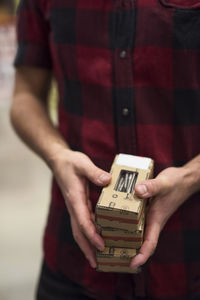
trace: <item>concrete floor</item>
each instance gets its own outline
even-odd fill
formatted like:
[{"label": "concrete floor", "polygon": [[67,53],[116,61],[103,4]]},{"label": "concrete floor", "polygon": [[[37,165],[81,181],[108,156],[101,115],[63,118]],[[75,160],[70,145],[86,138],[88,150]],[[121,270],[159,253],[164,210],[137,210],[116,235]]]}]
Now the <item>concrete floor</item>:
[{"label": "concrete floor", "polygon": [[34,154],[23,145],[13,131],[10,124],[8,115],[9,111],[10,101],[0,103],[0,300],[30,300],[34,299],[34,292],[40,266],[42,255],[42,237],[46,219],[49,201],[50,172],[44,163]]}]

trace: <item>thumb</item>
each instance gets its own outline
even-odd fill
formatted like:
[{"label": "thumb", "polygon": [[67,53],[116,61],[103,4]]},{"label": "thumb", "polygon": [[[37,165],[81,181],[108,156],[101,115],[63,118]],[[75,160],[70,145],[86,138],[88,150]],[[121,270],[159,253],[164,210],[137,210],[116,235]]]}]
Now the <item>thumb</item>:
[{"label": "thumb", "polygon": [[92,182],[97,185],[102,186],[107,185],[111,180],[111,174],[99,168],[88,158],[86,160],[82,161],[82,163],[80,167],[81,174],[83,175]]},{"label": "thumb", "polygon": [[152,179],[140,182],[141,183],[136,184],[135,189],[136,194],[140,197],[145,198],[147,198],[155,196],[162,193],[166,190],[167,186],[167,182],[164,176],[159,176],[154,179]]}]

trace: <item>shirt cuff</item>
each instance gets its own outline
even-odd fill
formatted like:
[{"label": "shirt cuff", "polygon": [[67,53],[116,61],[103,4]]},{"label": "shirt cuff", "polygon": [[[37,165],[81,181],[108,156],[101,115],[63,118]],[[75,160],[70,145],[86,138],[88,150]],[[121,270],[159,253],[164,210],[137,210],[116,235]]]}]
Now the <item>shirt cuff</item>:
[{"label": "shirt cuff", "polygon": [[15,57],[14,64],[15,67],[24,66],[30,66],[44,68],[48,69],[52,69],[52,65],[51,56],[49,50],[45,46],[38,44],[19,43],[18,45],[17,52]]}]

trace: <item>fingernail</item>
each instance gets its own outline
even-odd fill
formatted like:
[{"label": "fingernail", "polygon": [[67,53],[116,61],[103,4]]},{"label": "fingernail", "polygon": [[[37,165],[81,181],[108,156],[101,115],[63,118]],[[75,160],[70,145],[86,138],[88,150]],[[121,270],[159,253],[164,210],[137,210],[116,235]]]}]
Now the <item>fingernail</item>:
[{"label": "fingernail", "polygon": [[103,173],[102,173],[98,179],[99,182],[102,183],[103,183],[109,180],[110,179],[110,175]]},{"label": "fingernail", "polygon": [[99,251],[103,251],[104,250],[104,246],[100,245],[98,245],[97,248]]},{"label": "fingernail", "polygon": [[139,266],[136,265],[138,264],[132,264],[129,266],[133,269],[135,269],[139,267]]},{"label": "fingernail", "polygon": [[146,185],[138,185],[137,188],[137,192],[139,192],[141,194],[145,194],[147,192],[147,188]]},{"label": "fingernail", "polygon": [[130,266],[131,268],[135,268],[134,263],[131,263]]},{"label": "fingernail", "polygon": [[87,259],[89,263],[92,268],[96,268],[96,263],[93,259],[92,257],[86,256],[86,260]]},{"label": "fingernail", "polygon": [[99,234],[101,233],[101,229],[102,230],[100,225],[96,224],[96,229]]},{"label": "fingernail", "polygon": [[103,251],[104,249],[104,244],[103,240],[101,244],[98,240],[98,243],[96,243],[96,246],[99,251]]}]

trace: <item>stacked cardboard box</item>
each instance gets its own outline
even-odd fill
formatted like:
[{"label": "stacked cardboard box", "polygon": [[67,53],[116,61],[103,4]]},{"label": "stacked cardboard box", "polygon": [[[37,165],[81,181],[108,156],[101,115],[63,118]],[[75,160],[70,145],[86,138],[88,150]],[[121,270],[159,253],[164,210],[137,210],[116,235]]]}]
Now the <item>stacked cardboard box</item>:
[{"label": "stacked cardboard box", "polygon": [[137,271],[138,270],[134,270],[129,267],[130,261],[136,254],[136,250],[134,249],[125,248],[109,247],[105,247],[105,251],[98,251],[97,254],[97,269],[98,271],[109,272],[119,272],[132,273],[136,273]]},{"label": "stacked cardboard box", "polygon": [[108,272],[120,272],[135,273],[139,270],[134,270],[129,267],[131,259],[136,255],[137,251],[142,245],[144,229],[145,217],[146,200],[140,198],[135,195],[134,190],[135,184],[147,179],[152,178],[153,174],[153,160],[149,158],[140,157],[124,154],[120,154],[116,156],[111,169],[112,180],[110,184],[103,189],[97,204],[95,214],[96,218],[96,222],[101,228],[101,234],[105,243],[105,250],[97,253],[97,270]]}]

